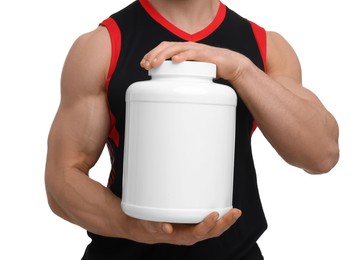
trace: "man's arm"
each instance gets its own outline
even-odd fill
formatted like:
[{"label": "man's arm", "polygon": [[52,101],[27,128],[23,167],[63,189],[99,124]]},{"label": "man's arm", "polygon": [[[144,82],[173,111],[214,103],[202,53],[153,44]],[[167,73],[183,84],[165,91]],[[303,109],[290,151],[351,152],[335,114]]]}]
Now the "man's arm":
[{"label": "man's arm", "polygon": [[197,225],[177,225],[139,220],[129,217],[122,212],[120,205],[120,198],[116,197],[110,190],[88,177],[89,171],[99,158],[107,138],[109,127],[109,119],[106,96],[105,85],[111,54],[111,45],[107,29],[100,27],[93,32],[83,35],[75,42],[70,51],[64,65],[61,82],[61,102],[49,134],[45,179],[47,194],[50,207],[59,216],[94,233],[105,236],[125,238],[144,243],[166,243],[186,245],[190,245],[202,240],[221,235],[226,230],[240,217],[241,211],[237,209],[232,209],[222,218],[218,220],[218,212],[211,213],[204,221]]},{"label": "man's arm", "polygon": [[295,53],[289,44],[278,34],[267,32],[267,74],[258,69],[249,59],[239,53],[224,49],[191,42],[163,42],[146,54],[140,64],[146,69],[150,69],[159,65],[166,59],[170,58],[177,63],[186,60],[194,60],[215,63],[217,67],[217,75],[231,82],[237,93],[242,99],[254,117],[263,134],[284,160],[290,164],[301,168],[311,173],[322,173],[327,172],[337,163],[339,155],[338,142],[338,126],[336,120],[325,108],[317,97],[310,91],[302,86],[301,79],[301,70],[299,62]]},{"label": "man's arm", "polygon": [[[45,179],[49,204],[52,210],[61,217],[90,231],[109,236],[118,236],[125,232],[121,226],[122,213],[119,206],[121,201],[106,188],[88,177],[89,170],[97,161],[103,149],[107,137],[109,125],[109,117],[106,102],[106,95],[104,86],[109,62],[110,50],[107,33],[104,28],[100,28],[95,31],[81,36],[73,45],[65,61],[61,81],[61,102],[49,134],[48,143],[48,150]],[[104,50],[99,53],[99,49]]]},{"label": "man's arm", "polygon": [[[290,45],[279,34],[272,32],[267,32],[267,76],[257,71],[253,67],[249,67],[242,73],[243,77],[237,79],[236,84],[242,96],[257,122],[259,128],[267,139],[281,156],[290,164],[301,168],[311,173],[322,173],[330,171],[337,162],[339,157],[338,138],[339,130],[335,118],[326,109],[316,95],[302,85],[301,67],[296,54]],[[243,87],[248,85],[253,87]]]}]

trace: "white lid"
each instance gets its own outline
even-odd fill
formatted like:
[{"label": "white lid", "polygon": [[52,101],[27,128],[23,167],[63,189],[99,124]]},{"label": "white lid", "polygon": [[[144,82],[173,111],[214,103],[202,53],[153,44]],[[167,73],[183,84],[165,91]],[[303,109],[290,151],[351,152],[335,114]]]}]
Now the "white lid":
[{"label": "white lid", "polygon": [[153,68],[149,72],[149,76],[169,75],[186,76],[195,76],[215,78],[216,76],[216,65],[211,63],[192,61],[186,61],[178,63],[173,62],[170,60],[165,60],[160,66]]}]

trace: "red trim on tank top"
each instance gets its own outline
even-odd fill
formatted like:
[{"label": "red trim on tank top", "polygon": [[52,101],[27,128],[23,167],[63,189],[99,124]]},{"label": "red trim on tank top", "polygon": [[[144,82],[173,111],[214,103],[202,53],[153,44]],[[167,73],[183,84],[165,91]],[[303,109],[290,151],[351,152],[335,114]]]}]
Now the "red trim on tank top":
[{"label": "red trim on tank top", "polygon": [[[267,43],[266,38],[266,33],[265,29],[256,24],[256,23],[249,21],[251,25],[255,38],[257,42],[260,53],[262,58],[264,69],[265,73],[267,69],[266,53],[267,49],[266,47]],[[254,119],[251,132],[251,136],[253,134],[257,127],[257,124],[255,120]]]},{"label": "red trim on tank top", "polygon": [[[108,90],[110,81],[113,74],[116,68],[119,56],[120,56],[121,44],[121,33],[120,29],[114,19],[110,18],[105,19],[100,25],[106,27],[109,33],[111,42],[111,59],[108,73],[106,81],[106,92],[108,95]],[[114,115],[111,111],[109,103],[108,102],[108,107],[110,119],[110,125],[109,138],[111,138],[114,142],[117,147],[119,144],[120,137],[118,132],[115,126],[116,119]]]},{"label": "red trim on tank top", "polygon": [[259,49],[262,59],[264,67],[264,71],[266,72],[266,51],[267,51],[266,47],[267,41],[266,37],[266,33],[265,29],[261,27],[253,22],[250,21],[251,26],[256,40],[258,45]]},{"label": "red trim on tank top", "polygon": [[177,36],[185,40],[194,42],[199,41],[205,38],[214,32],[220,25],[223,21],[226,15],[226,6],[220,2],[218,11],[213,21],[206,27],[198,32],[194,33],[195,34],[190,34],[184,31],[177,27],[161,15],[148,0],[139,0],[139,1],[147,13],[156,21],[172,33]]}]

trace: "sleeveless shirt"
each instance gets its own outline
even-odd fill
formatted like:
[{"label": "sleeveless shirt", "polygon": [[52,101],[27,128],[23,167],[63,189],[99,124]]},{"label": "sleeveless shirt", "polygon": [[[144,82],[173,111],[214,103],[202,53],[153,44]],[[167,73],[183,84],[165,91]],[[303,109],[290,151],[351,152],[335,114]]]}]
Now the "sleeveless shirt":
[{"label": "sleeveless shirt", "polygon": [[[122,192],[122,181],[125,120],[125,93],[128,86],[134,82],[150,79],[146,70],[140,67],[140,61],[145,54],[163,41],[191,41],[229,49],[240,53],[248,57],[258,68],[265,71],[266,43],[266,34],[264,29],[242,17],[227,7],[221,2],[215,19],[204,29],[194,34],[189,34],[176,27],[159,14],[148,0],[138,0],[103,21],[101,25],[106,27],[109,31],[112,47],[112,55],[106,87],[111,125],[107,143],[112,165],[108,183],[109,189],[117,196],[121,198]],[[176,259],[243,259],[247,252],[256,246],[256,241],[267,228],[267,224],[263,211],[258,191],[256,175],[251,148],[251,137],[256,125],[252,116],[239,96],[236,113],[236,135],[233,197],[233,206],[242,210],[243,214],[231,228],[218,237],[199,242],[192,246],[180,246],[164,244],[147,245],[124,239],[105,237],[88,232],[92,242],[88,245],[83,259]],[[232,86],[229,82],[218,78],[216,82]],[[257,257],[252,259],[262,259],[261,252]]]}]

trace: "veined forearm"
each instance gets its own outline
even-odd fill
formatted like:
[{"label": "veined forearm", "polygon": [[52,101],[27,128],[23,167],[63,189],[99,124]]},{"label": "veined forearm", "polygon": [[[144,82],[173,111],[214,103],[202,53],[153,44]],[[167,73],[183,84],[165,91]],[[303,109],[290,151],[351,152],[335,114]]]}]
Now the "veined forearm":
[{"label": "veined forearm", "polygon": [[72,169],[65,173],[63,179],[59,179],[54,183],[47,181],[49,203],[54,213],[70,222],[80,226],[89,231],[103,236],[120,237],[126,237],[125,230],[124,219],[127,218],[122,211],[120,207],[120,199],[114,195],[111,191],[99,183],[91,179],[83,173],[75,169]]},{"label": "veined forearm", "polygon": [[253,65],[251,63],[234,82],[232,82],[237,92],[241,97],[254,117],[260,129],[268,140],[277,151],[288,163],[312,172],[325,172],[332,168],[337,156],[337,142],[337,126],[336,122],[330,113],[323,107],[318,99],[309,91],[298,84],[294,80],[287,78],[277,78],[274,80]]}]

